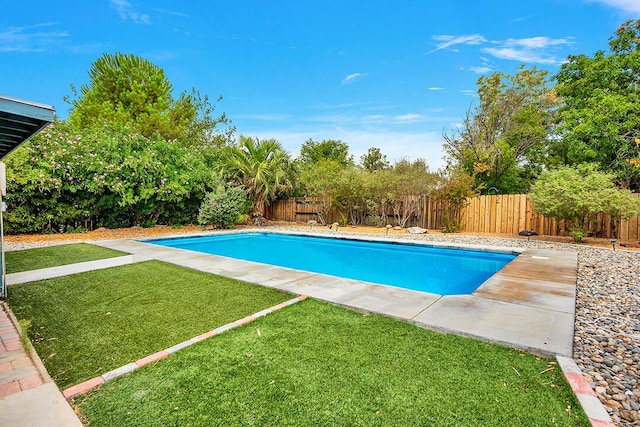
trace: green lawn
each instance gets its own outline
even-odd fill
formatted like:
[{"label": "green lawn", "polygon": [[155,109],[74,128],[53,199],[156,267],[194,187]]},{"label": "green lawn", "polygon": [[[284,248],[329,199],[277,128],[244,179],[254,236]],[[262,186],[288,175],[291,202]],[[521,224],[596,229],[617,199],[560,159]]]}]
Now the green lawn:
[{"label": "green lawn", "polygon": [[79,243],[16,251],[10,251],[5,253],[6,273],[13,273],[57,266],[109,258],[126,255],[126,253],[85,243]]},{"label": "green lawn", "polygon": [[503,426],[589,426],[588,422],[558,369],[550,360],[508,348],[462,337],[435,333],[386,317],[361,314],[313,300],[308,300],[183,350],[163,360],[108,383],[75,401],[91,426],[153,426],[176,425],[207,426]]},{"label": "green lawn", "polygon": [[[162,426],[169,425],[214,426],[244,425],[301,426],[313,425],[360,426],[589,426],[588,421],[553,360],[477,340],[432,332],[388,317],[362,314],[314,300],[306,300],[249,324],[184,349],[163,360],[116,379],[75,400],[90,426]],[[289,294],[155,261],[12,286],[8,303],[18,318],[31,320],[29,334],[40,357],[60,388],[65,388],[291,298]]]},{"label": "green lawn", "polygon": [[29,335],[48,371],[60,388],[65,388],[106,372],[210,330],[287,300],[293,296],[282,292],[155,261],[146,262],[13,286],[7,301],[18,318],[31,320]]}]

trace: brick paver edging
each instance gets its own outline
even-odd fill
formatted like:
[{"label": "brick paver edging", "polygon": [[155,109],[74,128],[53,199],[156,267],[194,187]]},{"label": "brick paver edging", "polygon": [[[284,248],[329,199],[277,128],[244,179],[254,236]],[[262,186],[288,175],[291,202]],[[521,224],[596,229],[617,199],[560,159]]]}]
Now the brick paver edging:
[{"label": "brick paver edging", "polygon": [[248,316],[244,318],[222,326],[160,351],[128,364],[76,385],[63,390],[63,394],[66,399],[70,399],[76,396],[87,393],[94,388],[106,382],[131,372],[141,367],[156,361],[166,358],[170,355],[182,349],[204,340],[240,326],[247,324],[259,318],[306,299],[307,295],[302,295],[292,299]]},{"label": "brick paver edging", "polygon": [[582,372],[573,359],[561,356],[557,356],[556,358],[561,369],[566,379],[580,403],[590,422],[592,427],[616,427],[609,415],[591,387],[589,383],[583,375]]}]

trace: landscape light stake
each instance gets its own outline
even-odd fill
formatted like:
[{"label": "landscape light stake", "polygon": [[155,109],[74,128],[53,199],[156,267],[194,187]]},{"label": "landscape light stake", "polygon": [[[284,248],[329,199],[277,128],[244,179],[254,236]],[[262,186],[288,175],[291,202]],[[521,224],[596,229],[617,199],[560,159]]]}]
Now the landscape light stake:
[{"label": "landscape light stake", "polygon": [[615,251],[615,245],[617,241],[615,238],[611,238],[613,239],[610,239],[610,243],[611,241],[613,251]]}]

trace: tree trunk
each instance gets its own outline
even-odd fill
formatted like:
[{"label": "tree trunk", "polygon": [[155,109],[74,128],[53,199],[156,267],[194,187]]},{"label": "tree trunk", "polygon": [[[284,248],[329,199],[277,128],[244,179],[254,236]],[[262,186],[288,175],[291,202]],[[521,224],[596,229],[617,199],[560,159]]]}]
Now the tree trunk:
[{"label": "tree trunk", "polygon": [[264,217],[265,207],[265,199],[264,195],[260,194],[261,195],[256,195],[256,197],[253,206],[253,216],[255,216]]}]

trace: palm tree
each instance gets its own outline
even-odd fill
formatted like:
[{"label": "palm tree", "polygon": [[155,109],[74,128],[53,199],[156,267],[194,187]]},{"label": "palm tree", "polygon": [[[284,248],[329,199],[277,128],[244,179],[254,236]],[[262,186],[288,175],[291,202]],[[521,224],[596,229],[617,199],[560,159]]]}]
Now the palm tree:
[{"label": "palm tree", "polygon": [[282,145],[274,139],[267,139],[262,141],[248,137],[241,136],[238,144],[228,147],[224,153],[222,165],[224,175],[228,178],[244,188],[248,195],[253,201],[253,216],[264,216],[265,205],[276,198],[278,194],[285,192],[293,187],[293,170],[292,163],[289,153],[283,149]]}]

